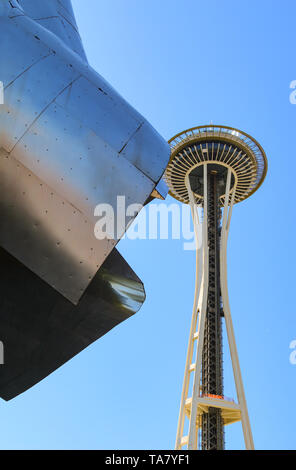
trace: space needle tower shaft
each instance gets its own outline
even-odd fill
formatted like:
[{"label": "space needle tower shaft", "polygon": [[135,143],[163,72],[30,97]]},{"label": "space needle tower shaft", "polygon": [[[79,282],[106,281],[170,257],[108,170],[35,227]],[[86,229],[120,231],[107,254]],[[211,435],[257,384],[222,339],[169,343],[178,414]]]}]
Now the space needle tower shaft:
[{"label": "space needle tower shaft", "polygon": [[[221,316],[223,312],[221,305],[220,282],[220,265],[219,261],[220,245],[220,213],[218,176],[217,172],[213,171],[207,174],[208,180],[208,195],[207,199],[208,207],[208,238],[209,260],[209,275],[208,296],[204,335],[204,339],[202,359],[202,395],[214,395],[223,396],[222,348],[222,325]],[[213,448],[224,449],[224,431],[222,418],[220,408],[209,408],[209,412],[202,415],[201,438],[201,448],[205,450]]]}]

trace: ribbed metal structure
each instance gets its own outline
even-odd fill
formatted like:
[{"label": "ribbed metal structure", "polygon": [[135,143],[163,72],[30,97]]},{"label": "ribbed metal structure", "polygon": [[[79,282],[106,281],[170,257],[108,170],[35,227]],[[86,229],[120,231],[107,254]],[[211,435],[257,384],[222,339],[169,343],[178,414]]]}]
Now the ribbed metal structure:
[{"label": "ribbed metal structure", "polygon": [[[209,276],[208,299],[205,326],[202,365],[202,394],[223,395],[222,347],[221,297],[220,290],[220,271],[219,266],[220,244],[220,225],[219,184],[221,178],[218,173],[209,170],[208,179],[208,235],[209,257]],[[220,450],[224,449],[224,429],[220,408],[210,408],[208,413],[203,413],[202,418],[201,444],[202,450]]]}]

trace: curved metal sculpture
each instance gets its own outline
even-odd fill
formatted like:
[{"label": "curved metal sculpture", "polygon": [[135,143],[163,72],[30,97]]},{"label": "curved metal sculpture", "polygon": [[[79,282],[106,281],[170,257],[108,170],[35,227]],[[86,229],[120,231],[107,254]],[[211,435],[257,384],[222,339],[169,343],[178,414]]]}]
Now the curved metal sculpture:
[{"label": "curved metal sculpture", "polygon": [[[0,235],[1,258],[4,270],[14,272],[13,287],[25,291],[12,299],[10,285],[6,279],[0,290],[0,335],[5,347],[5,364],[0,380],[0,396],[8,400],[31,386],[115,325],[135,312],[144,300],[144,290],[141,282],[114,248],[133,218],[129,217],[114,239],[97,240],[94,235],[95,216],[94,209],[100,203],[111,204],[117,217],[117,195],[124,195],[129,203],[144,204],[161,191],[156,188],[166,167],[170,154],[170,147],[145,119],[136,111],[97,73],[88,64],[77,28],[70,0],[0,0],[0,77],[4,90],[4,103],[0,105],[0,184],[1,188],[0,213],[1,226]],[[77,315],[78,311],[90,321],[81,331]],[[24,283],[30,285],[26,293]],[[30,291],[33,298],[25,298]],[[63,315],[68,316],[63,326]]]},{"label": "curved metal sculpture", "polygon": [[[176,450],[186,446],[190,449],[219,450],[224,449],[224,426],[231,423],[241,420],[246,448],[253,450],[254,446],[234,335],[229,303],[227,283],[227,242],[233,205],[245,199],[255,192],[264,180],[267,169],[267,161],[263,149],[254,139],[243,132],[230,127],[209,125],[193,128],[179,134],[170,140],[172,151],[171,159],[165,174],[165,179],[169,187],[171,195],[181,202],[190,204],[195,231],[196,247],[196,278],[194,302],[182,393],[176,443]],[[222,343],[222,315],[225,320],[237,394],[238,405],[223,396]],[[188,421],[188,435],[185,434],[185,421],[187,415]],[[223,208],[222,225],[220,212]],[[192,386],[189,380],[193,373]]]}]

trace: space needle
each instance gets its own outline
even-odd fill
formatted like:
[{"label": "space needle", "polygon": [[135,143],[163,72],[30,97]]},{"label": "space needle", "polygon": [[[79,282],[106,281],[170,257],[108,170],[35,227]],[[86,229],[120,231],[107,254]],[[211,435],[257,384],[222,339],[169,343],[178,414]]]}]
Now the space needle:
[{"label": "space needle", "polygon": [[[175,449],[223,450],[225,446],[224,426],[241,420],[246,449],[254,449],[254,445],[235,340],[229,302],[227,282],[227,242],[233,206],[251,196],[262,184],[267,172],[267,161],[265,153],[260,144],[245,132],[227,126],[208,125],[192,128],[178,134],[169,141],[171,148],[171,158],[165,173],[165,179],[171,195],[179,201],[190,205],[196,240],[196,276],[194,300],[181,401]],[[222,320],[224,316],[237,396],[237,402],[224,396],[222,358]]]}]

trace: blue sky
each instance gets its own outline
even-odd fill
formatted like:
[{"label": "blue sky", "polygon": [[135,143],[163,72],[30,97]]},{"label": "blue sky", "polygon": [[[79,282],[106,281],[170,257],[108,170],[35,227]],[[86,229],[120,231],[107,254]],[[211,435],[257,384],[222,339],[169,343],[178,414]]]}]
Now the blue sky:
[{"label": "blue sky", "polygon": [[[183,129],[212,122],[239,128],[254,136],[265,149],[269,164],[267,178],[258,192],[234,208],[229,240],[228,257],[229,286],[232,314],[255,445],[257,449],[296,449],[295,427],[296,415],[295,399],[296,367],[289,362],[289,343],[296,338],[295,277],[295,250],[294,246],[295,218],[294,192],[296,167],[294,136],[296,121],[296,106],[289,103],[290,82],[296,79],[294,38],[296,6],[294,1],[256,0],[202,2],[198,0],[83,0],[74,0],[73,4],[81,34],[90,63],[101,74],[168,139]],[[8,403],[0,402],[1,429],[0,449],[168,449],[174,446],[194,289],[194,252],[184,252],[182,240],[122,240],[118,248],[145,284],[147,299],[139,313],[116,328],[28,392]],[[240,424],[234,424],[226,430],[226,449],[244,448]],[[235,396],[228,352],[225,356],[225,396]]]}]

